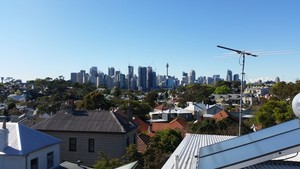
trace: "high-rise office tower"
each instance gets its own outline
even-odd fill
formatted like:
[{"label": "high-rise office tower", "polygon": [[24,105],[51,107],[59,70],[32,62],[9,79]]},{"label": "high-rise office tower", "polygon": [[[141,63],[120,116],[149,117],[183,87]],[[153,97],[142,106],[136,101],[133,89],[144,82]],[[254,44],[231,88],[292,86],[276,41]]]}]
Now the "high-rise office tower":
[{"label": "high-rise office tower", "polygon": [[132,79],[134,75],[134,67],[129,65],[128,68],[128,89],[133,89],[132,80]]},{"label": "high-rise office tower", "polygon": [[109,67],[108,70],[108,75],[110,76],[114,76],[115,74],[115,68],[113,67]]},{"label": "high-rise office tower", "polygon": [[153,67],[148,66],[146,72],[147,70],[146,77],[146,86],[147,90],[151,90],[153,86],[153,76],[152,71],[153,73],[152,68]]},{"label": "high-rise office tower", "polygon": [[275,83],[279,83],[280,82],[280,78],[278,77],[275,78]]},{"label": "high-rise office tower", "polygon": [[98,71],[97,67],[94,66],[90,68],[90,75],[94,77],[96,77],[98,73]]},{"label": "high-rise office tower", "polygon": [[182,72],[182,78],[181,85],[189,84],[188,83],[188,73],[184,72]]},{"label": "high-rise office tower", "polygon": [[193,84],[194,83],[196,78],[196,74],[194,70],[191,70],[189,73],[188,83],[191,84]]},{"label": "high-rise office tower", "polygon": [[227,72],[226,81],[230,81],[228,82],[232,81],[232,71],[228,69]]},{"label": "high-rise office tower", "polygon": [[146,74],[147,70],[146,67],[143,67],[139,66],[138,69],[138,89],[141,90],[145,90],[146,88],[146,78],[147,80]]},{"label": "high-rise office tower", "polygon": [[77,81],[77,73],[71,73],[71,79],[70,80],[74,83],[78,82]]},{"label": "high-rise office tower", "polygon": [[234,74],[233,79],[235,81],[240,81],[239,76],[239,74]]}]

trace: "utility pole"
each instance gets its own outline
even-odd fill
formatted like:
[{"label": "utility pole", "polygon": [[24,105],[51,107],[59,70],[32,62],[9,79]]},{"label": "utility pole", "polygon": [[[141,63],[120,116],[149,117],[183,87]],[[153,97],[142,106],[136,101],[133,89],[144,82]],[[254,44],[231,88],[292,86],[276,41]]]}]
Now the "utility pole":
[{"label": "utility pole", "polygon": [[218,45],[217,47],[227,50],[233,51],[240,55],[241,58],[242,56],[242,77],[241,81],[240,98],[240,104],[239,121],[239,131],[238,136],[241,136],[241,130],[242,114],[242,104],[243,90],[244,76],[245,72],[244,74],[245,58],[245,56],[251,56],[255,57],[259,56],[248,52],[243,51],[230,48],[221,46]]}]

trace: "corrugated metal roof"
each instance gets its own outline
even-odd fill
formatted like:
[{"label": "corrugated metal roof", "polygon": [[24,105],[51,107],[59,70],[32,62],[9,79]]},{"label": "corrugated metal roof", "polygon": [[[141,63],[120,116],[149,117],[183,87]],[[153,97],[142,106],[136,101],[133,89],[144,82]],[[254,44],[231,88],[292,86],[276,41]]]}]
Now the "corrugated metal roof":
[{"label": "corrugated metal roof", "polygon": [[[21,124],[15,123],[7,123],[6,125],[9,132],[8,135],[8,145],[4,150],[4,152],[1,152],[0,155],[25,155],[32,152],[51,145],[58,144],[62,141],[54,137],[50,136],[46,134],[33,129],[27,127]],[[2,126],[2,123],[0,123],[0,126]]]},{"label": "corrugated metal roof", "polygon": [[56,115],[40,123],[33,127],[34,128],[39,130],[58,131],[68,131],[91,132],[105,132],[122,133],[126,133],[138,127],[135,124],[124,117],[118,114],[107,111],[74,111],[70,113],[63,111],[59,111]]},{"label": "corrugated metal roof", "polygon": [[195,169],[197,164],[198,158],[194,158],[196,157],[194,156],[199,154],[199,149],[202,147],[222,141],[230,139],[236,137],[234,136],[213,135],[212,135],[190,134],[188,133],[177,148],[176,149],[162,168],[163,169],[174,169],[175,167],[175,158],[178,154],[178,169],[188,169],[192,168]]}]

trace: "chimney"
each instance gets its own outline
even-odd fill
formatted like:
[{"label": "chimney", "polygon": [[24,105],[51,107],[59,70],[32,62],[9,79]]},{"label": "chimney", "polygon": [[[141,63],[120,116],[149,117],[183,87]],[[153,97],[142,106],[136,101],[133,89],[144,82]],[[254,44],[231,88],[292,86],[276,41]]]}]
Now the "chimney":
[{"label": "chimney", "polygon": [[0,130],[0,152],[3,152],[4,150],[8,145],[8,129],[6,127],[6,117],[5,117],[3,122],[2,127]]}]

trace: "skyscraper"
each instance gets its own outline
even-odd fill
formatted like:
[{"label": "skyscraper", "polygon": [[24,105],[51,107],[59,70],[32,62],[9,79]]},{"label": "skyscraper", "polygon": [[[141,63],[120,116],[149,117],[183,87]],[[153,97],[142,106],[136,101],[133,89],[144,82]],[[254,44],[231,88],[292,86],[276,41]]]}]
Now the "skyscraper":
[{"label": "skyscraper", "polygon": [[113,67],[109,67],[108,70],[108,75],[110,76],[114,76],[115,74],[115,68]]},{"label": "skyscraper", "polygon": [[133,89],[132,80],[132,79],[134,75],[134,67],[129,65],[128,68],[128,89]]},{"label": "skyscraper", "polygon": [[141,90],[145,90],[146,88],[146,83],[147,79],[146,75],[147,71],[146,67],[143,67],[139,66],[138,69],[138,89]]},{"label": "skyscraper", "polygon": [[232,71],[228,69],[227,72],[226,81],[230,81],[228,82],[232,81]]},{"label": "skyscraper", "polygon": [[240,81],[239,76],[239,74],[234,74],[233,79],[235,81]]},{"label": "skyscraper", "polygon": [[279,83],[280,82],[280,78],[278,77],[275,78],[275,83]]},{"label": "skyscraper", "polygon": [[196,74],[194,70],[191,70],[189,73],[189,77],[188,82],[189,84],[193,84],[195,82],[196,78]]}]

